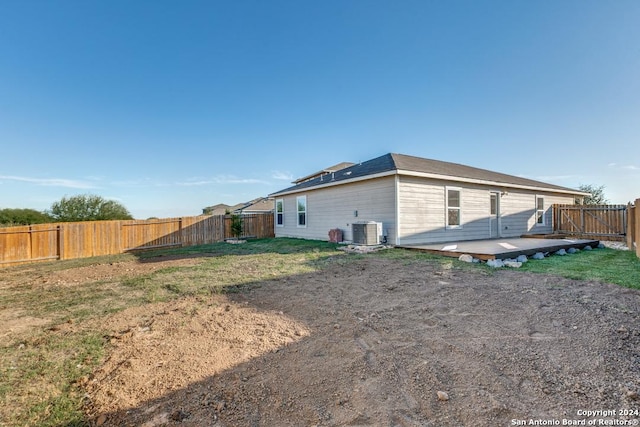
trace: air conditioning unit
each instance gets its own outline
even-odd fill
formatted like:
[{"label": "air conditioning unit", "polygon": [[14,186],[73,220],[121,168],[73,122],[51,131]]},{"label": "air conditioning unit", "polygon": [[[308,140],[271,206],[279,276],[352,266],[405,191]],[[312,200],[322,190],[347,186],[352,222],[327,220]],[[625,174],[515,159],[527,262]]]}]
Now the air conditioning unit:
[{"label": "air conditioning unit", "polygon": [[361,221],[352,223],[352,240],[354,244],[369,245],[376,245],[380,244],[383,234],[382,223],[371,221]]}]

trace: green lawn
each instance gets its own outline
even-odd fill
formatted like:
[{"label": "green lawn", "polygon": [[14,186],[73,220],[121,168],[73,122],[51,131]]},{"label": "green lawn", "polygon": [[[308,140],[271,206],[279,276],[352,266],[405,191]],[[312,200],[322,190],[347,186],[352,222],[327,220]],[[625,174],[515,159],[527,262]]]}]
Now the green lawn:
[{"label": "green lawn", "polygon": [[633,251],[625,251],[605,248],[588,251],[582,251],[564,256],[551,256],[541,260],[530,260],[522,266],[521,271],[550,274],[580,280],[591,280],[615,284],[629,288],[640,289],[640,260]]}]

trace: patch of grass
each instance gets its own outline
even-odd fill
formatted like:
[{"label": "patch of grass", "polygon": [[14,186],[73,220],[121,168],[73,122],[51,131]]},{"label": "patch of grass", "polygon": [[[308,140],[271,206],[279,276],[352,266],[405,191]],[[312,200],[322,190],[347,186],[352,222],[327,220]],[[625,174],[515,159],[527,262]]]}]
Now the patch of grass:
[{"label": "patch of grass", "polygon": [[[431,263],[439,265],[441,269],[448,270],[463,270],[461,271],[477,270],[477,265],[459,261],[458,259],[416,250],[400,249],[392,249],[383,251],[376,252],[377,256],[396,261],[401,263],[404,265],[409,266],[415,263]],[[486,269],[482,274],[489,274],[493,272],[493,269]]]},{"label": "patch of grass", "polygon": [[171,267],[157,270],[149,274],[128,279],[123,284],[143,291],[149,302],[156,301],[163,301],[177,296],[196,295],[204,295],[229,291],[236,292],[239,286],[248,285],[266,280],[275,279],[293,275],[309,273],[323,268],[326,264],[325,260],[334,256],[345,256],[345,254],[337,251],[326,250],[313,250],[318,248],[313,246],[307,251],[301,251],[302,247],[298,244],[278,253],[265,252],[264,248],[248,247],[241,255],[235,254],[222,254],[218,256],[202,258],[201,262],[192,266]]},{"label": "patch of grass", "polygon": [[0,410],[0,417],[9,425],[36,425],[41,426],[84,425],[84,414],[82,410],[82,392],[76,385],[81,378],[89,374],[98,364],[104,354],[104,341],[101,334],[89,331],[72,334],[42,333],[35,334],[16,346],[0,348],[0,371],[2,375],[0,382],[0,399],[4,402]]},{"label": "patch of grass", "polygon": [[605,248],[591,251],[582,251],[575,254],[563,256],[553,256],[540,260],[531,260],[521,266],[521,271],[551,274],[578,280],[599,281],[636,289],[640,289],[640,261],[632,251],[624,251]]},{"label": "patch of grass", "polygon": [[266,238],[260,239],[250,240],[242,244],[231,244],[224,242],[202,245],[178,248],[137,252],[136,256],[142,260],[147,260],[155,258],[168,256],[172,257],[187,256],[196,256],[201,255],[205,256],[242,255],[261,254],[259,253],[279,254],[331,252],[335,251],[338,245],[329,242],[288,238]]}]

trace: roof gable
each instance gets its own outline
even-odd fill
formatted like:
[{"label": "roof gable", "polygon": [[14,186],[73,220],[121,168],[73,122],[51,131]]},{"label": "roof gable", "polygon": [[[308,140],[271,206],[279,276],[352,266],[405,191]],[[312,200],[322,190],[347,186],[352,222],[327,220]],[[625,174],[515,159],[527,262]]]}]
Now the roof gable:
[{"label": "roof gable", "polygon": [[334,165],[324,169],[305,176],[298,179],[293,182],[295,184],[299,184],[306,181],[338,171],[354,165],[354,163],[348,162],[341,162],[341,163]]}]

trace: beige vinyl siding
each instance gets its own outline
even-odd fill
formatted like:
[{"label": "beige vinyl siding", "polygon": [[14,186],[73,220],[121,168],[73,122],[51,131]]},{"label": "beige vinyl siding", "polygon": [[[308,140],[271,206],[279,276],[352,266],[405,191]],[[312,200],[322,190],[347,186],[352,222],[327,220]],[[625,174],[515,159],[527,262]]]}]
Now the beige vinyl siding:
[{"label": "beige vinyl siding", "polygon": [[[292,237],[309,239],[328,240],[328,231],[335,228],[341,229],[345,240],[352,240],[351,223],[358,221],[373,221],[382,222],[389,242],[393,242],[395,238],[395,182],[393,176],[318,189],[312,189],[280,197],[284,200],[284,226],[275,228],[276,237]],[[300,196],[307,196],[306,227],[297,227],[296,200]],[[354,216],[354,211],[358,211],[358,217]]]},{"label": "beige vinyl siding", "polygon": [[[573,204],[575,199],[571,196],[540,192],[522,192],[507,191],[509,192],[501,196],[501,229],[503,237],[517,237],[529,233],[552,233],[553,229],[552,205],[557,203],[562,204]],[[544,197],[544,208],[545,222],[543,226],[536,224],[536,197]]]},{"label": "beige vinyl siding", "polygon": [[[528,233],[552,233],[551,205],[555,203],[573,203],[573,197],[548,193],[519,190],[503,189],[487,186],[466,184],[415,177],[401,176],[399,189],[400,239],[401,244],[445,242],[465,240],[486,239],[491,237],[490,220],[490,194],[497,191],[500,195],[500,232],[502,237],[513,237]],[[461,189],[461,228],[446,228],[446,191],[447,187]],[[535,224],[536,196],[544,196],[545,214],[545,226],[540,226]]]},{"label": "beige vinyl siding", "polygon": [[[480,239],[489,238],[489,214],[490,204],[489,191],[479,186],[467,186],[451,181],[444,181],[402,176],[400,183],[399,207],[401,219],[400,240],[402,244]],[[455,188],[460,190],[461,224],[460,228],[446,228],[446,192],[447,188]]]}]

